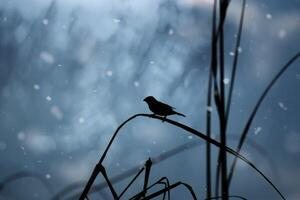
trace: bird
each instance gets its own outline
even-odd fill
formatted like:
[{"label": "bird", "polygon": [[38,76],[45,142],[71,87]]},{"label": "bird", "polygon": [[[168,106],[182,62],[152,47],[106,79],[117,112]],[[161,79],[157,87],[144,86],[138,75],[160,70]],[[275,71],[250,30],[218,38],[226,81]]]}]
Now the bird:
[{"label": "bird", "polygon": [[151,111],[156,115],[157,115],[161,116],[165,118],[170,115],[178,115],[183,117],[187,117],[183,114],[175,111],[173,110],[177,108],[175,108],[167,104],[161,102],[157,100],[152,96],[148,96],[142,101],[145,101],[147,103],[150,110]]}]

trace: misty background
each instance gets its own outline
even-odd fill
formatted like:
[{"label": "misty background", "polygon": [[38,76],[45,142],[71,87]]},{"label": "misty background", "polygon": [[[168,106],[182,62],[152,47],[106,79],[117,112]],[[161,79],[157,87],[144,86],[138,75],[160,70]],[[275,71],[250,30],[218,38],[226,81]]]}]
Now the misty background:
[{"label": "misty background", "polygon": [[[54,193],[73,183],[87,180],[116,127],[132,115],[138,113],[150,113],[147,106],[142,100],[149,94],[175,107],[188,117],[173,116],[169,117],[205,133],[206,96],[210,58],[210,42],[212,7],[212,0],[65,0],[0,0],[0,181],[9,175],[23,170],[37,172],[53,187]],[[228,130],[230,135],[239,135],[258,98],[268,83],[287,61],[300,50],[300,0],[252,0],[247,3],[236,81]],[[299,121],[300,105],[300,64],[298,60],[276,83],[261,106],[253,123],[248,138],[267,151],[267,158],[258,153],[256,148],[246,144],[241,153],[249,159],[272,180],[289,200],[300,199],[300,125]],[[119,174],[132,167],[143,164],[149,157],[155,157],[179,145],[198,139],[165,123],[153,119],[137,118],[124,127],[109,152],[104,163],[110,177]],[[152,182],[166,175],[172,182],[183,181],[192,185],[199,199],[205,199],[205,149],[203,145],[183,152],[153,167],[150,177]],[[239,162],[231,187],[231,194],[257,200],[280,199],[270,186],[251,169]],[[0,199],[48,199],[52,196],[37,180],[26,178],[9,183],[0,193]],[[238,22],[242,1],[234,0],[229,7],[225,30],[225,57],[227,75],[224,82],[228,87]],[[190,199],[189,194],[182,187],[172,191],[172,199]],[[213,106],[213,136],[218,137],[218,119]],[[127,197],[141,189],[142,177],[128,193]],[[238,140],[228,140],[228,146],[236,148]],[[121,191],[126,181],[116,184],[117,191]],[[217,156],[217,149],[213,148],[213,158]],[[105,181],[101,176],[96,182]],[[91,196],[99,199],[99,193]]]}]

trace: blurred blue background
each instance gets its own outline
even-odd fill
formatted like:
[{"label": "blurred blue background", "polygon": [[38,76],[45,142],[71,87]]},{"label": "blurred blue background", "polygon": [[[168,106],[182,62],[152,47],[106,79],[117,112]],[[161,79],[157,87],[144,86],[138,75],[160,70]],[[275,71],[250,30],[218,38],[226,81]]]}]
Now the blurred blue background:
[{"label": "blurred blue background", "polygon": [[[205,131],[206,96],[210,58],[210,41],[212,0],[60,0],[1,0],[0,8],[0,180],[9,175],[24,170],[39,173],[57,192],[70,184],[86,180],[117,126],[135,113],[148,113],[148,106],[142,101],[145,96],[152,95],[176,108],[188,117],[184,118],[175,116],[169,117],[203,132]],[[230,135],[239,135],[251,111],[266,85],[285,63],[300,50],[300,0],[254,0],[247,3],[237,76],[228,130]],[[298,60],[274,86],[260,108],[250,129],[249,139],[267,151],[263,156],[252,146],[246,144],[241,152],[269,177],[289,200],[300,200],[300,125],[299,121],[300,105],[300,64]],[[167,124],[153,120],[139,118],[127,125],[121,132],[104,162],[109,176],[113,176],[177,146],[197,139]],[[205,149],[203,145],[179,154],[153,167],[150,181],[166,176],[173,182],[181,180],[192,185],[199,199],[205,198]],[[280,199],[270,186],[251,169],[239,162],[230,192],[254,200]],[[51,196],[40,183],[30,177],[10,183],[0,192],[0,199],[49,199]],[[241,6],[241,1],[233,0],[229,8],[225,29],[226,89],[230,80],[229,76]],[[190,199],[189,195],[183,188],[172,191],[173,199]],[[218,123],[215,108],[213,108],[213,136],[218,138]],[[129,196],[141,188],[141,178],[129,192]],[[236,148],[238,140],[228,140],[228,146]],[[214,166],[218,149],[213,148]],[[119,192],[126,180],[116,185]],[[101,198],[96,193],[94,198]],[[97,182],[104,181],[100,177]]]}]

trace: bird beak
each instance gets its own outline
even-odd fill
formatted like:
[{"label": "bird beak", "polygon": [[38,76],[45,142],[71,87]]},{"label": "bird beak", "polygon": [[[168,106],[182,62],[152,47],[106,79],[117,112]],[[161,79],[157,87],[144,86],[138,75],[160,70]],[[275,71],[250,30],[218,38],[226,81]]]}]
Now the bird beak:
[{"label": "bird beak", "polygon": [[145,99],[147,98],[143,99],[143,101],[147,101]]}]

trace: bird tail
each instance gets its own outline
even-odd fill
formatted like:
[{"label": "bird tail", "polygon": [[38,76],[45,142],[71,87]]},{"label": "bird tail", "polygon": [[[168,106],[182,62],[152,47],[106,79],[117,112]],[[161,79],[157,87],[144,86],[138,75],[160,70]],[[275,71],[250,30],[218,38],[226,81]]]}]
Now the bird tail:
[{"label": "bird tail", "polygon": [[174,113],[183,117],[186,117],[184,114],[180,113],[174,111]]}]

